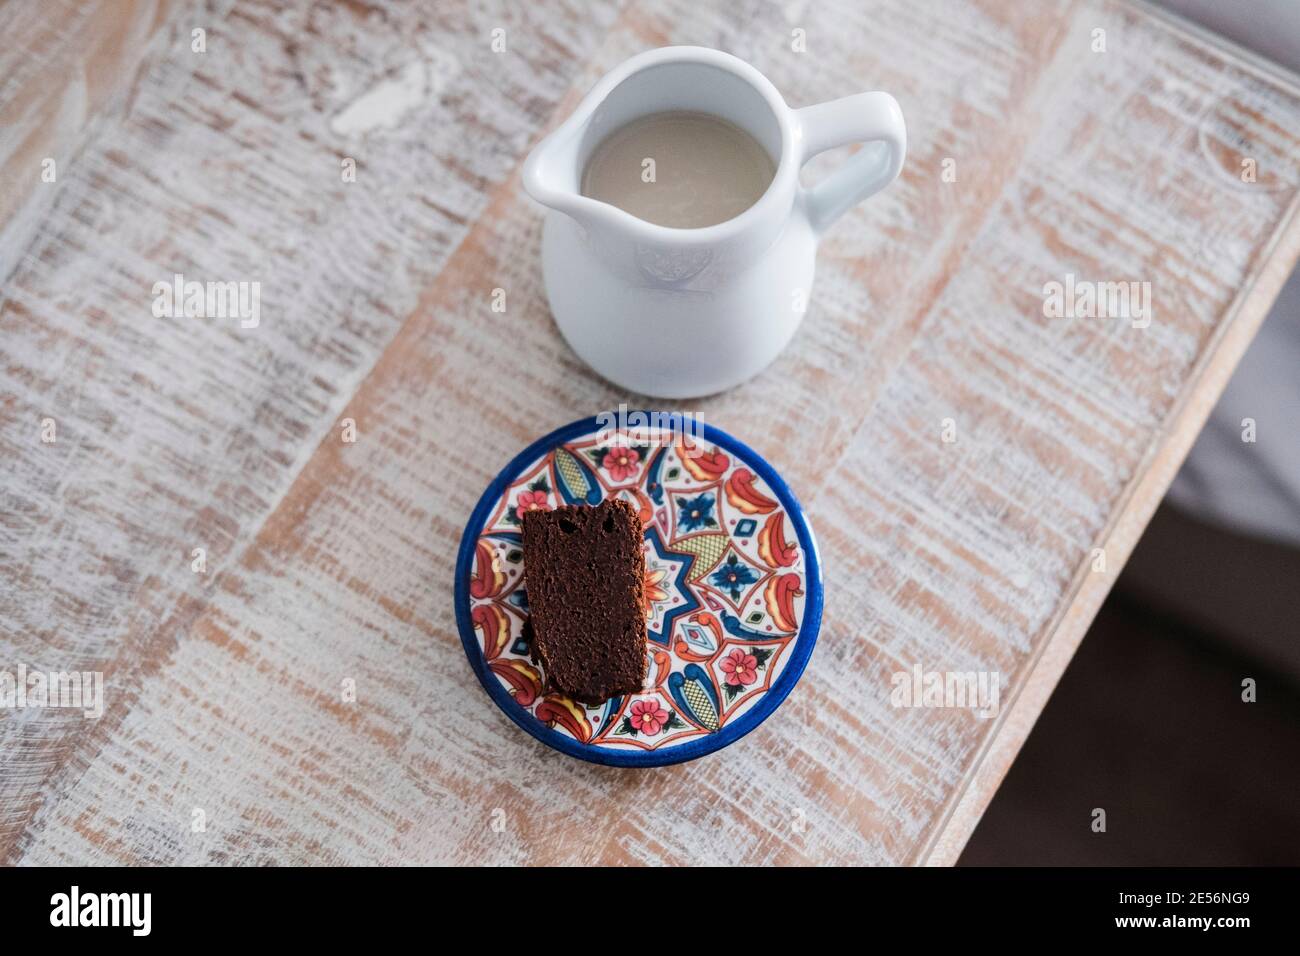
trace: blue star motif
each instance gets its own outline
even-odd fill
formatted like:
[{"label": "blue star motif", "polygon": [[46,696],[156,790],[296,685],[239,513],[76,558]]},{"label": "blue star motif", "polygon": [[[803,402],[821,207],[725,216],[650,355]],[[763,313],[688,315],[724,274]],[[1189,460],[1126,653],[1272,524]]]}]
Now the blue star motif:
[{"label": "blue star motif", "polygon": [[666,648],[671,645],[671,638],[678,619],[687,616],[700,609],[701,604],[693,589],[687,584],[695,558],[691,553],[672,551],[662,540],[658,529],[652,524],[646,531],[645,537],[656,555],[665,562],[677,562],[681,565],[675,577],[664,582],[670,588],[670,592],[684,599],[663,613],[663,619],[658,629],[653,628],[651,621],[647,625],[647,637]]}]

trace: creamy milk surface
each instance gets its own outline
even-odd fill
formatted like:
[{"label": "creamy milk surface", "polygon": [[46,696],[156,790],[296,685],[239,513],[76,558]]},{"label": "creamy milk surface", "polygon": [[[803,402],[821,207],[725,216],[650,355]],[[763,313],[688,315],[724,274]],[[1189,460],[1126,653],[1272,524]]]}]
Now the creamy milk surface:
[{"label": "creamy milk surface", "polygon": [[697,112],[673,111],[644,116],[614,131],[595,148],[583,172],[581,194],[616,206],[641,219],[659,225],[678,228],[699,228],[727,221],[745,211],[763,195],[775,175],[775,167],[769,155],[749,133],[718,117]]}]

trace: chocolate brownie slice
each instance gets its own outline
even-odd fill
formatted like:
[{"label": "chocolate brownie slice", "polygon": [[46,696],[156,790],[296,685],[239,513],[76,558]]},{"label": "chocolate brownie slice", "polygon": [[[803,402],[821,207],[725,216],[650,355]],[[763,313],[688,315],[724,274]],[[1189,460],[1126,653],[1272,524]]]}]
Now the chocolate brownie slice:
[{"label": "chocolate brownie slice", "polygon": [[543,668],[550,687],[586,704],[598,704],[611,697],[641,691],[647,669],[642,526],[636,511],[625,501],[611,498],[594,507],[566,506],[550,511],[526,511],[522,523],[526,589],[530,606],[533,655]]}]

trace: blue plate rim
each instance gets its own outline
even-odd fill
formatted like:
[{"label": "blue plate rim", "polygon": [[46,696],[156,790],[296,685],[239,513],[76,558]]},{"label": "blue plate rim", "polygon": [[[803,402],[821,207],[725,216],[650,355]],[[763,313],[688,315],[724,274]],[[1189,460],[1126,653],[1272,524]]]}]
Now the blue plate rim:
[{"label": "blue plate rim", "polygon": [[[796,495],[770,464],[752,448],[716,426],[701,422],[704,439],[740,457],[768,484],[787,511],[805,555],[805,608],[794,652],[777,681],[755,705],[734,722],[714,733],[671,748],[649,751],[613,749],[584,744],[547,726],[520,707],[487,667],[471,621],[468,581],[478,534],[506,488],[540,454],[608,424],[608,417],[592,416],[566,424],[536,440],[515,456],[497,475],[480,498],[463,531],[455,569],[455,613],[463,650],[480,684],[503,713],[522,730],[553,749],[585,761],[609,766],[630,767],[665,766],[696,759],[728,746],[755,729],[780,706],[803,674],[819,635],[823,604],[823,587],[820,556],[814,535]],[[642,411],[646,415],[673,415],[678,413]]]}]

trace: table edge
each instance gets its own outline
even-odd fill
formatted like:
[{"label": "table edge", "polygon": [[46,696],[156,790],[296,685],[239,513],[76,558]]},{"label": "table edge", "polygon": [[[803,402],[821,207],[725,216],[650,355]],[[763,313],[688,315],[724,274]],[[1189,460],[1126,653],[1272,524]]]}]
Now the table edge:
[{"label": "table edge", "polygon": [[1179,393],[1175,409],[1135,473],[1098,542],[1106,550],[1107,573],[1092,573],[1090,556],[1076,571],[1069,600],[1057,613],[1044,638],[1023,667],[1014,696],[1004,711],[913,861],[919,865],[954,866],[1137,543],[1141,537],[1241,359],[1300,258],[1300,197],[1298,193],[1262,253],[1263,264],[1249,277]]}]

